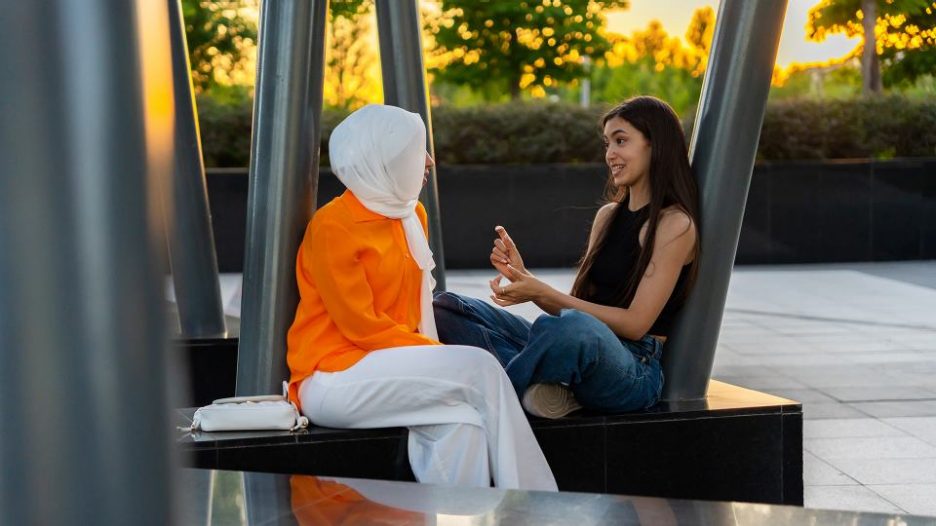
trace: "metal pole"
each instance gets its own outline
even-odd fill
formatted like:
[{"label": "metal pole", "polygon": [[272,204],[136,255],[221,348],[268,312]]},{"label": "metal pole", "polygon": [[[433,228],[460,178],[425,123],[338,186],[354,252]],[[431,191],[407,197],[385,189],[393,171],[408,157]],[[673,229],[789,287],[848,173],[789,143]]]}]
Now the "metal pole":
[{"label": "metal pole", "polygon": [[[424,66],[420,19],[417,0],[375,1],[376,8],[384,97],[384,102],[422,115],[427,131],[427,151],[435,158],[427,80]],[[438,198],[437,169],[433,166],[428,183],[421,193],[421,199],[425,204],[428,216],[429,242],[437,265],[433,273],[437,283],[436,290],[446,290],[445,267],[440,211]]]},{"label": "metal pole", "polygon": [[298,526],[297,518],[291,513],[283,513],[283,510],[291,510],[291,489],[289,476],[266,473],[244,473],[244,491],[246,507],[247,524],[260,524],[272,526]]},{"label": "metal pole", "polygon": [[286,334],[298,303],[295,267],[296,255],[306,226],[313,212],[318,178],[319,145],[327,0],[281,0],[263,2],[261,8],[258,69],[254,107],[241,323],[236,388],[238,396],[280,392],[280,382],[288,378],[286,359]]},{"label": "metal pole", "polygon": [[690,148],[690,158],[698,179],[701,193],[701,236],[702,250],[699,278],[677,322],[664,354],[665,398],[671,400],[699,399],[705,396],[714,358],[732,267],[737,249],[743,215],[787,2],[783,0],[756,2],[740,0],[722,0],[716,20],[716,28]]},{"label": "metal pole", "polygon": [[159,201],[155,190],[171,181],[173,110],[166,4],[123,0],[85,0],[77,10],[71,0],[5,3],[0,34],[0,68],[8,81],[0,83],[0,293],[0,470],[0,524],[172,524],[174,508],[167,374],[168,350],[164,319],[163,274],[157,249],[165,239],[158,220]]},{"label": "metal pole", "polygon": [[580,104],[581,107],[586,108],[590,108],[591,92],[591,83],[590,79],[591,71],[591,58],[588,56],[583,56],[583,63],[584,75],[581,81]]},{"label": "metal pole", "polygon": [[169,220],[169,253],[182,336],[191,338],[220,337],[226,334],[218,274],[218,268],[211,224],[198,123],[180,0],[168,0],[176,114],[175,137],[174,209],[166,207],[167,212],[175,212]]}]

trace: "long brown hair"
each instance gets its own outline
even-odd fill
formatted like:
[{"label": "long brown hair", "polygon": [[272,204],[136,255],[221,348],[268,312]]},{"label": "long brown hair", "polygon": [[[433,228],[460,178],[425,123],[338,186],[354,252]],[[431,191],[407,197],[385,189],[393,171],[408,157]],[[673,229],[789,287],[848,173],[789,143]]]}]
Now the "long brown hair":
[{"label": "long brown hair", "polygon": [[[654,97],[640,96],[629,99],[606,113],[600,122],[603,128],[610,119],[618,117],[626,121],[639,131],[651,145],[649,179],[650,195],[648,227],[637,265],[630,269],[630,274],[614,294],[614,304],[625,308],[629,306],[652,257],[661,210],[673,205],[687,214],[700,232],[698,186],[689,163],[687,144],[678,116],[668,104]],[[621,204],[628,193],[628,187],[615,187],[609,170],[607,200],[618,204],[611,217],[602,225],[593,247],[584,254],[571,293],[574,297],[589,300],[595,292],[590,274],[596,255],[606,243],[607,233],[616,216],[621,212]],[[676,300],[682,302],[694,283],[698,272],[700,243],[697,239],[693,252],[693,257],[686,285]]]}]

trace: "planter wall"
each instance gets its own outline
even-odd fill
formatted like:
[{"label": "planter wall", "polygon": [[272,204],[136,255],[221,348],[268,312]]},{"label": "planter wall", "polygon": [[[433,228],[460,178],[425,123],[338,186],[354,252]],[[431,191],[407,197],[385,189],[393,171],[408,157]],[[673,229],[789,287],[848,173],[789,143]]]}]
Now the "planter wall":
[{"label": "planter wall", "polygon": [[[762,263],[798,263],[936,259],[936,159],[908,159],[887,161],[850,161],[758,163],[754,171],[736,261],[741,264]],[[574,265],[583,252],[590,224],[601,201],[607,172],[603,165],[511,165],[443,166],[439,168],[439,189],[447,268],[486,268],[495,224],[505,225],[522,250],[527,264],[532,267],[566,267]],[[207,179],[220,270],[225,273],[242,271],[248,182],[246,169],[209,169]],[[317,200],[320,205],[340,194],[344,187],[325,169],[321,175]]]},{"label": "planter wall", "polygon": [[936,259],[936,159],[901,159],[888,161],[845,161],[760,163],[755,169],[745,214],[736,263],[805,263]]}]

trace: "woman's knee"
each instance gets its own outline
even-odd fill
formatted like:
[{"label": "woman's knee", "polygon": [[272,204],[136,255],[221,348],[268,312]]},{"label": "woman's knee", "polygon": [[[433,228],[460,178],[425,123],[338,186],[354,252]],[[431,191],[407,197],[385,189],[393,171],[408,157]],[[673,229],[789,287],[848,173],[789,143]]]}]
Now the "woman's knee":
[{"label": "woman's knee", "polygon": [[458,343],[460,332],[464,327],[470,325],[463,303],[462,298],[455,294],[447,292],[438,292],[434,294],[433,305],[433,310],[437,328],[440,338],[443,343]]},{"label": "woman's knee", "polygon": [[[436,324],[440,337],[445,338],[448,332],[458,324],[463,323],[464,317],[463,315],[450,309],[434,304],[433,312]],[[447,343],[444,338],[441,342]]]},{"label": "woman's knee", "polygon": [[440,310],[460,312],[464,310],[464,298],[457,294],[445,291],[441,291],[433,293],[433,304],[435,312],[439,312]]}]

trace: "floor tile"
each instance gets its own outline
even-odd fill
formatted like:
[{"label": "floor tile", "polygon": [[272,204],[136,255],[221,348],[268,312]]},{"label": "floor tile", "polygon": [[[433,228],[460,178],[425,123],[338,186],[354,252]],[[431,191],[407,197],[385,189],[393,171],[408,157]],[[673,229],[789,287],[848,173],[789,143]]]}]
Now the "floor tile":
[{"label": "floor tile", "polygon": [[874,437],[905,437],[911,434],[905,432],[879,420],[871,418],[855,418],[853,419],[832,419],[810,420],[805,421],[803,431],[804,439],[833,438],[844,438],[849,437],[853,438]]},{"label": "floor tile", "polygon": [[813,419],[830,419],[867,418],[868,415],[850,406],[836,402],[820,402],[816,403],[803,403],[804,419],[808,420]]},{"label": "floor tile", "polygon": [[803,464],[803,481],[805,486],[852,485],[858,485],[858,482],[809,452],[804,452]]},{"label": "floor tile", "polygon": [[862,486],[849,485],[847,486],[809,486],[804,489],[805,508],[832,509],[884,513],[905,513],[903,510],[873,491]]},{"label": "floor tile", "polygon": [[936,401],[899,401],[895,402],[864,402],[848,404],[854,408],[867,414],[878,418],[899,417],[926,416],[936,416]]},{"label": "floor tile", "polygon": [[735,343],[731,345],[734,350],[740,354],[749,356],[752,355],[759,355],[770,356],[780,354],[790,354],[808,356],[821,352],[821,349],[791,338],[786,338],[781,341],[779,337],[775,339],[763,337],[759,342],[743,344]]},{"label": "floor tile", "polygon": [[901,418],[890,418],[882,419],[882,422],[923,440],[933,445],[936,445],[936,417],[905,417]]},{"label": "floor tile", "polygon": [[911,350],[911,347],[896,342],[888,341],[864,341],[860,342],[829,342],[821,344],[811,344],[817,349],[822,352],[831,353],[862,353],[885,352],[893,352]]},{"label": "floor tile", "polygon": [[762,365],[734,365],[732,366],[727,366],[717,367],[717,372],[719,377],[759,377],[764,374],[766,368]]},{"label": "floor tile", "polygon": [[831,460],[841,458],[880,459],[917,458],[936,458],[936,448],[917,438],[908,436],[890,436],[886,437],[853,437],[819,438],[804,439],[804,449],[825,460]]},{"label": "floor tile", "polygon": [[804,403],[810,403],[829,402],[834,403],[837,401],[819,390],[804,388],[771,388],[771,394],[798,401]]},{"label": "floor tile", "polygon": [[872,485],[866,487],[911,514],[929,516],[936,516],[936,484],[899,484],[895,485]]},{"label": "floor tile", "polygon": [[829,387],[820,390],[838,400],[844,402],[883,401],[910,400],[936,400],[936,394],[928,390],[911,386],[864,386],[860,387]]},{"label": "floor tile", "polygon": [[936,484],[936,458],[880,459],[835,458],[826,460],[828,463],[862,484]]},{"label": "floor tile", "polygon": [[[818,353],[814,351],[810,351],[802,354],[776,353],[760,356],[744,355],[750,358],[754,358],[755,363],[771,366],[817,366],[836,365],[844,362],[842,355]],[[856,363],[852,356],[848,356],[848,363]]]},{"label": "floor tile", "polygon": [[922,363],[927,363],[936,362],[936,355],[932,356],[927,356],[916,350],[909,351],[899,351],[883,353],[855,353],[847,356],[848,361],[852,363],[863,364],[881,364],[901,362]]}]

